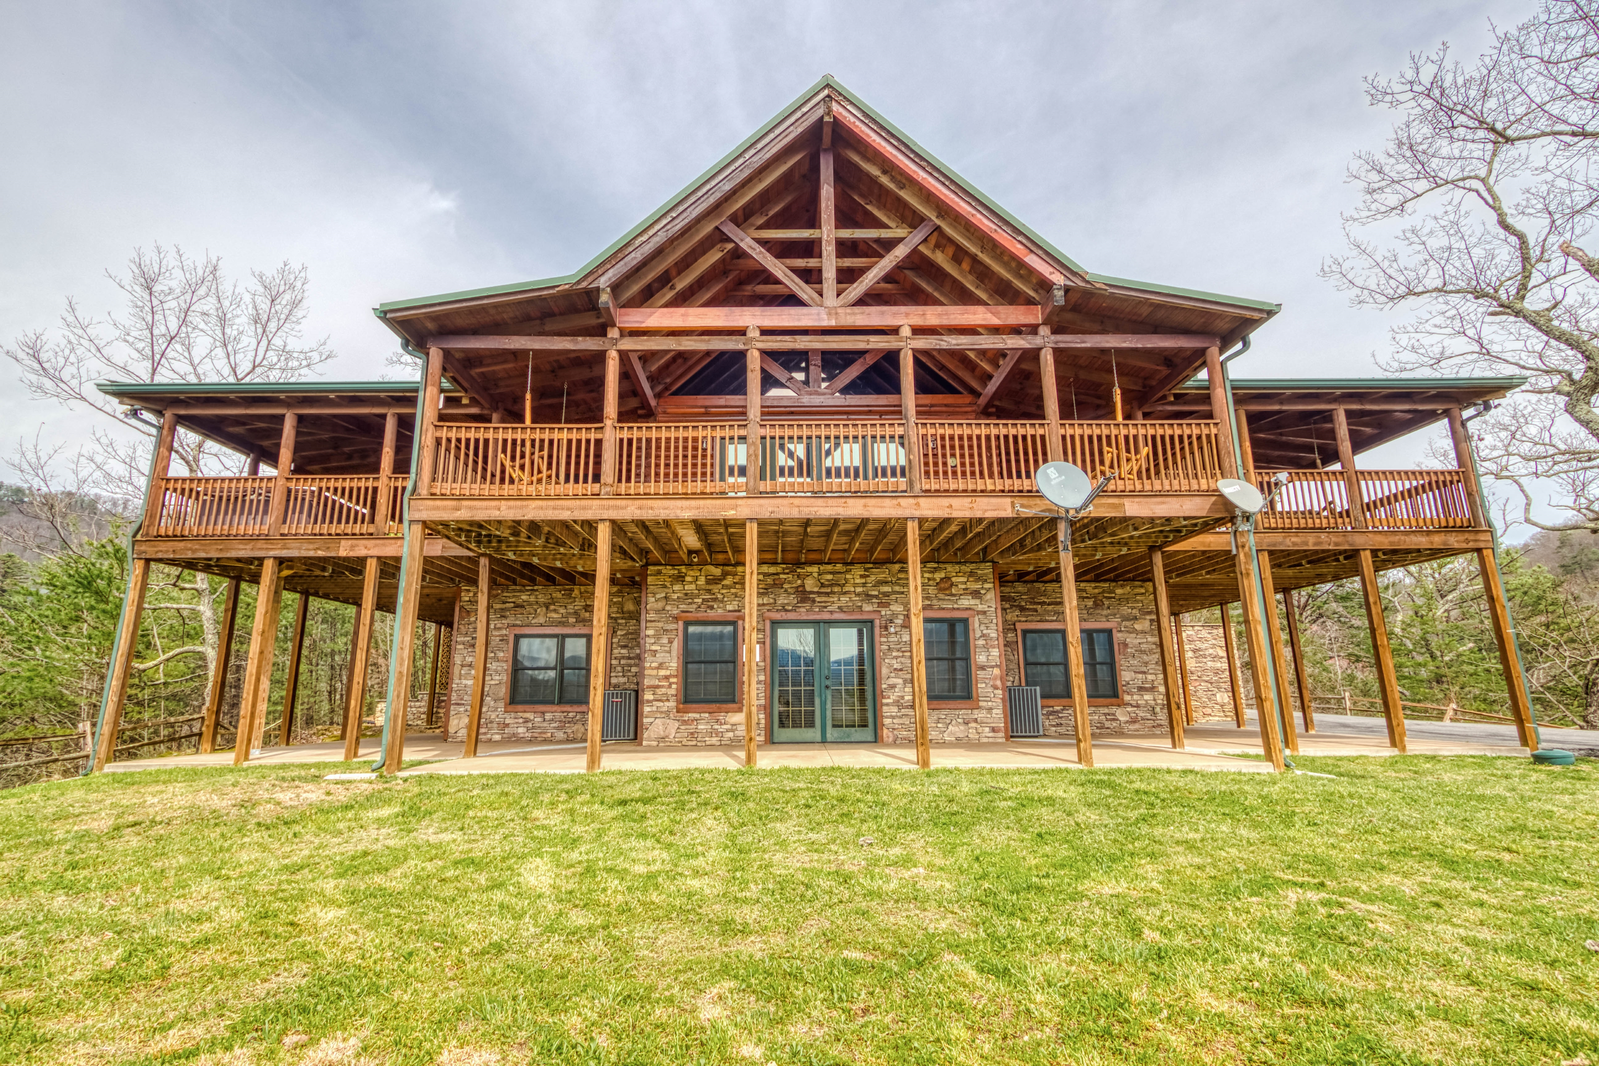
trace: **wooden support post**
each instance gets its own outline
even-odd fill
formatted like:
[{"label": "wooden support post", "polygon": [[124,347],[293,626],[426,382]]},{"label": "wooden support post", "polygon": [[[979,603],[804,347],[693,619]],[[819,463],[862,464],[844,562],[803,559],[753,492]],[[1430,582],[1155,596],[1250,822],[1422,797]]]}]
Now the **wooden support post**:
[{"label": "wooden support post", "polygon": [[1183,636],[1182,615],[1177,613],[1173,618],[1174,641],[1181,685],[1183,719],[1188,724],[1194,724],[1195,719],[1193,709],[1189,672],[1186,660],[1186,644]]},{"label": "wooden support post", "polygon": [[1240,666],[1236,650],[1232,619],[1230,615],[1231,604],[1225,602],[1219,606],[1222,622],[1223,636],[1231,694],[1237,727],[1241,729],[1246,728],[1246,717],[1241,687]]},{"label": "wooden support post", "polygon": [[1346,487],[1350,518],[1354,529],[1367,529],[1367,522],[1361,490],[1356,471],[1345,409],[1340,406],[1333,409],[1335,438],[1340,464]]},{"label": "wooden support post", "polygon": [[1390,745],[1401,754],[1406,753],[1406,736],[1402,705],[1371,550],[1362,549],[1357,552],[1361,589],[1364,602],[1384,713],[1387,722]]},{"label": "wooden support post", "polygon": [[234,747],[233,765],[240,766],[246,762],[253,747],[259,746],[259,735],[264,726],[265,707],[269,694],[281,602],[282,581],[280,560],[270,557],[263,560],[257,596],[256,611],[248,653],[246,673],[241,699],[241,707]]},{"label": "wooden support post", "polygon": [[309,593],[301,592],[298,597],[292,639],[290,657],[287,669],[286,684],[280,721],[279,742],[281,746],[291,746],[294,714],[297,700],[299,675],[301,664],[305,629],[310,599]]},{"label": "wooden support post", "polygon": [[456,589],[452,611],[452,623],[449,628],[451,653],[447,665],[447,672],[443,680],[443,705],[441,711],[441,742],[448,742],[453,718],[454,677],[459,659],[458,643],[457,638],[460,633],[461,607],[463,596],[463,588]]},{"label": "wooden support post", "polygon": [[287,480],[292,470],[298,416],[296,412],[290,410],[284,417],[274,481],[272,502],[269,514],[267,533],[271,536],[280,535],[282,525],[285,519],[289,498]]},{"label": "wooden support post", "polygon": [[931,768],[929,719],[928,714],[924,624],[920,556],[920,519],[906,519],[906,549],[909,608],[908,626],[911,645],[911,676],[915,730],[915,743],[918,766],[923,769]]},{"label": "wooden support post", "polygon": [[369,656],[379,582],[380,568],[378,559],[370,557],[365,560],[363,576],[362,599],[353,623],[350,674],[350,682],[346,692],[346,705],[344,717],[344,760],[349,761],[358,758],[360,737],[364,713]]},{"label": "wooden support post", "polygon": [[612,528],[610,519],[601,519],[596,524],[596,562],[589,660],[589,703],[586,767],[587,772],[595,772],[601,769],[601,744],[606,683],[608,678],[609,648],[609,614]]},{"label": "wooden support post", "polygon": [[825,146],[820,152],[819,167],[819,193],[817,219],[820,236],[820,249],[822,292],[822,306],[834,308],[838,304],[837,281],[837,259],[834,166],[833,149]]},{"label": "wooden support post", "polygon": [[391,652],[391,673],[387,699],[383,772],[389,775],[398,773],[402,765],[411,688],[413,663],[424,562],[425,528],[419,521],[408,525],[397,593],[395,629]]},{"label": "wooden support post", "polygon": [[[991,564],[994,601],[994,620],[999,648],[999,661],[995,680],[997,693],[1004,715],[1003,722],[1005,740],[1011,740],[1010,721],[1006,688],[1007,688],[1006,657],[1008,643],[1004,623],[999,574],[999,566],[996,562]],[[1018,662],[1020,666],[1020,648],[1018,648]]]},{"label": "wooden support post", "polygon": [[1286,767],[1278,724],[1276,704],[1268,664],[1268,651],[1264,620],[1261,612],[1253,554],[1244,542],[1234,554],[1236,575],[1240,593],[1245,635],[1257,713],[1257,720],[1265,756],[1276,770],[1285,771]]},{"label": "wooden support post", "polygon": [[392,475],[396,450],[399,413],[390,411],[385,418],[385,427],[379,466],[378,494],[374,508],[373,536],[386,535],[389,523],[395,516],[391,514],[391,494],[387,479]]},{"label": "wooden support post", "polygon": [[92,772],[101,772],[112,759],[124,709],[136,653],[150,566],[149,560],[133,559],[131,563],[128,588],[108,676],[109,691],[105,696],[103,713],[92,762]]},{"label": "wooden support post", "polygon": [[[1046,455],[1048,462],[1062,461],[1064,457],[1060,407],[1053,348],[1040,348],[1039,353],[1040,385],[1042,394],[1044,415],[1048,424],[1046,443]],[[1039,336],[1049,335],[1051,331],[1048,325],[1038,327]]]},{"label": "wooden support post", "polygon": [[1086,675],[1083,658],[1073,552],[1067,546],[1068,527],[1066,519],[1057,519],[1056,528],[1059,547],[1059,560],[1063,601],[1065,638],[1077,755],[1081,766],[1093,767],[1093,759],[1086,687]]},{"label": "wooden support post", "polygon": [[200,743],[200,752],[204,754],[214,751],[217,721],[226,687],[226,679],[231,659],[231,649],[235,631],[241,580],[233,577],[227,583],[214,668],[205,706]]},{"label": "wooden support post", "polygon": [[[602,455],[600,495],[614,495],[618,465],[618,429],[620,362],[620,353],[614,347],[605,352],[602,418]],[[607,328],[607,337],[620,337],[620,330],[613,326]]]},{"label": "wooden support post", "polygon": [[752,768],[757,765],[757,741],[760,731],[758,716],[759,646],[760,625],[758,615],[758,571],[759,567],[758,522],[749,518],[745,523],[744,564],[745,588],[744,592],[743,703],[745,751],[745,766]]},{"label": "wooden support post", "polygon": [[433,623],[431,660],[429,676],[429,684],[425,716],[427,727],[433,727],[437,706],[437,694],[438,674],[441,658],[443,625],[438,622]]},{"label": "wooden support post", "polygon": [[1459,407],[1449,409],[1447,413],[1453,447],[1457,462],[1457,467],[1461,470],[1470,514],[1475,527],[1488,528],[1487,511],[1480,493],[1475,460],[1468,432]]},{"label": "wooden support post", "polygon": [[1239,477],[1239,473],[1235,455],[1224,380],[1224,371],[1218,346],[1205,349],[1206,370],[1213,418],[1218,424],[1218,448],[1223,476],[1231,478]]},{"label": "wooden support post", "polygon": [[1304,726],[1307,733],[1315,733],[1311,690],[1308,678],[1308,673],[1304,660],[1296,610],[1291,590],[1284,590],[1282,594],[1290,648],[1292,654],[1297,691],[1299,695]]},{"label": "wooden support post", "polygon": [[[761,438],[761,399],[762,371],[760,350],[752,346],[746,350],[746,430],[745,459],[746,463],[745,494],[750,497],[760,492],[760,472],[762,455]],[[760,335],[759,327],[751,326],[746,329],[746,337],[755,338]]]},{"label": "wooden support post", "polygon": [[1253,485],[1256,481],[1256,471],[1248,422],[1247,411],[1240,408],[1235,413],[1238,429],[1240,448],[1240,456],[1242,463],[1242,479]]},{"label": "wooden support post", "polygon": [[177,411],[170,409],[163,413],[141,527],[145,535],[153,535],[158,527],[165,494],[165,483],[169,473],[177,426]]},{"label": "wooden support post", "polygon": [[917,424],[915,385],[915,357],[911,344],[912,330],[909,325],[903,325],[898,329],[901,340],[899,367],[903,419],[905,424],[905,451],[907,492],[917,494],[922,492],[921,452]]},{"label": "wooden support post", "polygon": [[1157,635],[1168,716],[1169,736],[1173,749],[1181,750],[1185,747],[1184,716],[1180,703],[1179,682],[1168,592],[1165,578],[1163,552],[1159,549],[1151,549],[1149,553],[1153,580]]},{"label": "wooden support post", "polygon": [[478,558],[478,586],[472,684],[469,707],[469,715],[463,753],[464,758],[476,757],[486,678],[492,590],[491,558],[481,554]]},{"label": "wooden support post", "polygon": [[1484,548],[1477,551],[1479,567],[1507,690],[1510,708],[1520,743],[1530,751],[1538,750],[1539,743],[1509,614],[1493,550]]},{"label": "wooden support post", "polygon": [[1282,711],[1281,716],[1282,737],[1287,751],[1298,754],[1297,732],[1294,726],[1290,683],[1282,629],[1277,613],[1277,601],[1269,552],[1260,550],[1257,554],[1267,613],[1267,635],[1277,687],[1274,694]]}]

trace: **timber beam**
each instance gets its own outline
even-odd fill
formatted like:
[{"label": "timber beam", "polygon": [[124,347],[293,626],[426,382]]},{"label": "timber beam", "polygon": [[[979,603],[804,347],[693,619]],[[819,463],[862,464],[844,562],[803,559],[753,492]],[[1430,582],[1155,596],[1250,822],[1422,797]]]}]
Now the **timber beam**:
[{"label": "timber beam", "polygon": [[[744,329],[754,325],[764,332],[753,338],[737,335],[643,336],[600,337],[451,334],[427,337],[427,346],[453,351],[571,351],[580,350],[665,351],[798,350],[864,351],[884,346],[883,334],[822,336],[767,334],[767,329],[872,329],[895,330],[904,325],[926,328],[961,328],[1038,327],[1040,307],[940,306],[871,305],[840,308],[696,308],[622,309],[618,313],[626,328],[664,330]],[[1119,333],[1057,333],[1045,335],[912,335],[909,346],[920,350],[1011,349],[1022,348],[1085,349],[1130,349],[1186,351],[1216,346],[1217,336],[1205,334]]]}]

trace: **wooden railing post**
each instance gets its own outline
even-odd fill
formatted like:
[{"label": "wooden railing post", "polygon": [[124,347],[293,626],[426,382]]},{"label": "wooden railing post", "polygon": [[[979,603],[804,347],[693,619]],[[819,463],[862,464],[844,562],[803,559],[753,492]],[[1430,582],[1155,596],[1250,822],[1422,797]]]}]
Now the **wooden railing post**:
[{"label": "wooden railing post", "polygon": [[910,325],[902,325],[899,329],[901,344],[899,362],[902,408],[902,416],[904,421],[907,492],[919,495],[922,491],[921,452],[916,420],[915,373],[915,360],[911,343],[912,331]]},{"label": "wooden railing post", "polygon": [[1257,476],[1252,450],[1252,446],[1246,410],[1240,408],[1235,411],[1239,437],[1239,448],[1243,471],[1240,477],[1250,484],[1255,484]]},{"label": "wooden railing post", "polygon": [[1217,424],[1219,453],[1223,475],[1229,478],[1237,478],[1239,474],[1233,445],[1232,430],[1226,396],[1223,365],[1221,361],[1219,347],[1206,348],[1206,370],[1213,417]]},{"label": "wooden railing post", "polygon": [[423,391],[420,415],[413,432],[418,435],[416,492],[421,495],[431,495],[437,443],[434,438],[440,399],[443,353],[441,348],[429,348],[422,386]]},{"label": "wooden railing post", "polygon": [[1355,466],[1346,413],[1342,405],[1333,409],[1334,429],[1340,464],[1345,483],[1351,524],[1356,529],[1367,529],[1367,519],[1363,497]]},{"label": "wooden railing post", "polygon": [[373,535],[381,536],[386,534],[391,515],[391,495],[389,479],[393,473],[397,439],[398,413],[391,411],[386,415],[384,435],[380,457],[377,496],[374,507]]},{"label": "wooden railing post", "polygon": [[[605,354],[600,495],[614,495],[617,477],[618,457],[618,433],[617,424],[619,409],[620,353],[612,346]],[[614,339],[620,336],[620,330],[616,327],[607,327],[607,337]]]},{"label": "wooden railing post", "polygon": [[284,417],[273,487],[273,497],[267,525],[267,536],[280,536],[288,504],[289,489],[287,479],[291,472],[294,452],[298,417],[297,412],[289,411]]},{"label": "wooden railing post", "polygon": [[745,495],[752,496],[759,493],[762,452],[761,441],[761,388],[762,378],[761,353],[753,340],[761,335],[758,327],[752,325],[746,329],[746,337],[750,339],[746,352],[746,427],[745,458],[746,462]]},{"label": "wooden railing post", "polygon": [[165,497],[165,485],[169,473],[177,426],[177,412],[170,409],[163,413],[141,529],[144,536],[154,535],[158,528]]},{"label": "wooden railing post", "polygon": [[1468,432],[1459,407],[1449,408],[1447,415],[1454,452],[1462,477],[1463,487],[1474,528],[1486,528],[1488,524],[1485,506],[1479,492],[1475,459]]},{"label": "wooden railing post", "polygon": [[[1047,424],[1046,451],[1047,460],[1051,462],[1060,461],[1064,458],[1060,407],[1054,355],[1054,349],[1045,347],[1039,349],[1040,382],[1043,399],[1043,408]],[[1039,336],[1048,336],[1051,331],[1049,326],[1043,325],[1038,328]]]}]

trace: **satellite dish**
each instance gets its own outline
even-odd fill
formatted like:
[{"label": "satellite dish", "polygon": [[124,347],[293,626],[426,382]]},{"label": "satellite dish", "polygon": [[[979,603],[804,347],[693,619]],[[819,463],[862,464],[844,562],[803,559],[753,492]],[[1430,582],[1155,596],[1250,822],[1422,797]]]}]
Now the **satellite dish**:
[{"label": "satellite dish", "polygon": [[1250,515],[1256,514],[1265,507],[1265,499],[1253,485],[1241,480],[1229,478],[1217,481],[1217,489],[1235,509]]},{"label": "satellite dish", "polygon": [[1086,473],[1072,464],[1057,461],[1047,463],[1038,470],[1035,476],[1035,482],[1040,493],[1050,502],[1068,511],[1075,510],[1083,505],[1093,491],[1093,485]]}]

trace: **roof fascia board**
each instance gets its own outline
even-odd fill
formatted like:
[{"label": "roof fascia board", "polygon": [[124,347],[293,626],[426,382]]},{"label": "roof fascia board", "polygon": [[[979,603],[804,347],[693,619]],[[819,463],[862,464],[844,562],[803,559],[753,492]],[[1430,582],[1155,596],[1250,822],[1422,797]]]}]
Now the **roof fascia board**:
[{"label": "roof fascia board", "polygon": [[[1460,377],[1317,379],[1231,379],[1233,391],[1302,391],[1306,390],[1354,392],[1363,391],[1417,391],[1429,389],[1492,388],[1513,389],[1525,384],[1530,379],[1524,376],[1485,376],[1481,377]],[[1196,376],[1173,391],[1209,391],[1205,376]]]}]

